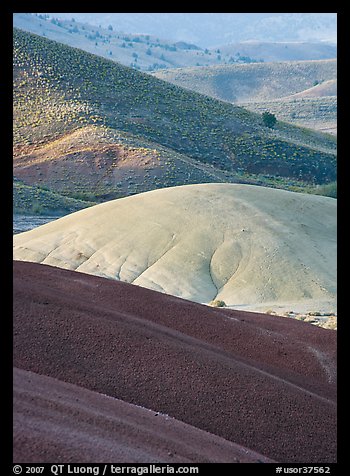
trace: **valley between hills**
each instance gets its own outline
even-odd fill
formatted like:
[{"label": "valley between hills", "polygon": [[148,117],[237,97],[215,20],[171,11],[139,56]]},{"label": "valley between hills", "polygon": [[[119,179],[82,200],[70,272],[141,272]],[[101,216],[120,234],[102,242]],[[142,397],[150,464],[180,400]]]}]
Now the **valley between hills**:
[{"label": "valley between hills", "polygon": [[[337,327],[337,191],[336,58],[204,66],[142,70],[68,44],[64,27],[44,19],[55,34],[67,40],[61,42],[15,27],[13,33],[13,196],[14,212],[13,261],[14,305],[14,433],[13,462],[57,462],[189,463],[198,462],[261,463],[333,463],[337,461],[336,381]],[[276,115],[276,122],[269,126],[262,117],[266,109]],[[42,33],[42,25],[26,14],[18,14]]]}]

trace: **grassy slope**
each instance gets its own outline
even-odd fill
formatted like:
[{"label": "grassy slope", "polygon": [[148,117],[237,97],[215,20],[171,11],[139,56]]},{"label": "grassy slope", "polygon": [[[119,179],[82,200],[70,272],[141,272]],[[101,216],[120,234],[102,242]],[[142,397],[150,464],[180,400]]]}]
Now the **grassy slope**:
[{"label": "grassy slope", "polygon": [[72,213],[86,207],[93,205],[93,202],[84,201],[62,196],[49,190],[45,190],[41,187],[29,186],[15,180],[13,190],[13,199],[14,213],[30,213],[40,215],[49,215],[53,210],[60,214]]},{"label": "grassy slope", "polygon": [[27,153],[18,155],[15,161],[15,172],[17,177],[29,184],[39,184],[66,196],[72,196],[76,198],[102,201],[159,188],[188,183],[219,182],[227,181],[227,173],[195,160],[159,145],[120,131],[96,125],[87,125],[63,135],[59,139],[43,144],[26,147]]},{"label": "grassy slope", "polygon": [[[122,147],[126,145],[125,136],[132,143],[139,142],[138,147],[155,148],[155,156],[161,154],[164,169],[166,164],[165,155],[175,157],[190,170],[201,170],[209,181],[218,181],[217,174],[224,180],[237,181],[243,174],[245,181],[255,182],[260,175],[269,175],[272,186],[276,176],[279,185],[286,186],[297,182],[301,185],[330,182],[334,180],[336,172],[335,141],[330,137],[310,133],[281,123],[273,130],[262,127],[260,116],[240,108],[178,87],[132,69],[85,52],[15,29],[14,34],[14,132],[15,170],[23,171],[43,166],[38,157],[38,150],[50,144],[53,148],[64,137],[85,127],[95,126],[100,133],[117,134]],[[183,174],[170,180],[169,185],[191,182],[188,171],[185,181]],[[134,169],[137,181],[138,172],[146,168],[138,162]],[[109,145],[115,145],[116,138],[108,138]],[[162,186],[162,173],[158,185]],[[74,141],[69,147],[77,146]],[[44,161],[50,160],[50,154]],[[118,169],[118,160],[114,163]]]}]

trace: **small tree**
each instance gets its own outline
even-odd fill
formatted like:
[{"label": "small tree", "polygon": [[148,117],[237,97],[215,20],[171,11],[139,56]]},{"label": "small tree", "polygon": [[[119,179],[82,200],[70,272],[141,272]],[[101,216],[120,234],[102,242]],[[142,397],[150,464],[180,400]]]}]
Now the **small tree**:
[{"label": "small tree", "polygon": [[263,124],[266,126],[270,128],[273,128],[275,125],[277,121],[276,117],[274,114],[267,111],[266,111],[262,114]]}]

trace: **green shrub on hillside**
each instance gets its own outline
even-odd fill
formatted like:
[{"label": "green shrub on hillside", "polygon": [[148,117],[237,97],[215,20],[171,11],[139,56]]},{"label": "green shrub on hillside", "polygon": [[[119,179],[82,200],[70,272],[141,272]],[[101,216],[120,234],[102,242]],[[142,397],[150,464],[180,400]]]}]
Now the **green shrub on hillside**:
[{"label": "green shrub on hillside", "polygon": [[266,127],[273,128],[275,125],[277,121],[276,117],[274,114],[267,111],[264,111],[262,115],[263,123]]}]

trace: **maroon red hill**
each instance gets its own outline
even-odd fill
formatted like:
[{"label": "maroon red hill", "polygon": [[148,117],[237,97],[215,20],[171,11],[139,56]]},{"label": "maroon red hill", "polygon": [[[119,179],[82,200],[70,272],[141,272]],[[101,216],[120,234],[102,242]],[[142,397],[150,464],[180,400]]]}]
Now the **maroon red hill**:
[{"label": "maroon red hill", "polygon": [[[72,448],[63,438],[75,420],[78,428],[84,428],[86,438],[100,432],[96,444],[102,446],[114,434],[116,453],[122,445],[123,434],[128,434],[124,447],[124,460],[131,463],[144,458],[148,461],[203,461],[206,457],[199,451],[180,452],[179,444],[170,438],[171,431],[183,432],[185,438],[192,432],[194,448],[202,436],[220,443],[220,448],[207,455],[207,461],[225,461],[231,450],[232,461],[269,461],[308,463],[330,463],[336,461],[336,332],[291,319],[246,312],[212,308],[129,284],[39,264],[14,261],[14,361],[16,381],[14,407],[14,461],[45,461],[59,451],[67,461],[89,459],[82,438]],[[129,434],[138,421],[134,413],[132,422],[125,414],[126,408],[133,404],[149,409],[159,416],[167,415],[177,420],[166,430],[162,424],[165,441],[173,442],[173,449],[157,449],[159,442],[149,419],[145,418],[134,439]],[[101,436],[104,420],[84,407],[90,398],[94,409],[105,406],[123,416],[116,425]],[[39,415],[55,413],[56,420],[48,425],[46,439],[35,440]],[[55,410],[62,395],[71,414]],[[143,441],[144,453],[135,450],[136,440]],[[128,419],[129,433],[117,433]],[[35,403],[28,404],[31,394]]]}]

